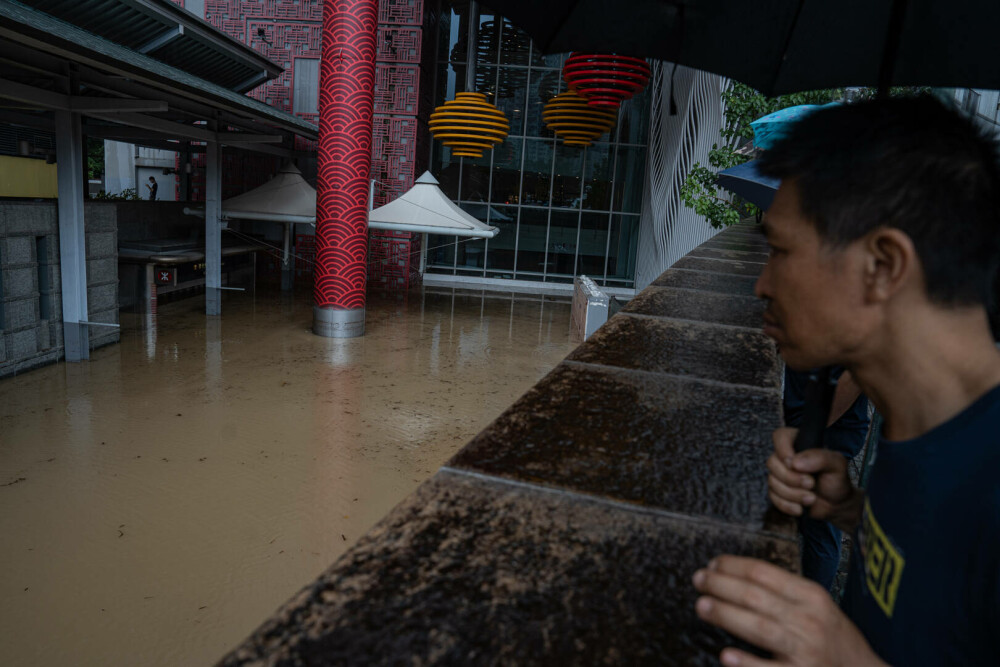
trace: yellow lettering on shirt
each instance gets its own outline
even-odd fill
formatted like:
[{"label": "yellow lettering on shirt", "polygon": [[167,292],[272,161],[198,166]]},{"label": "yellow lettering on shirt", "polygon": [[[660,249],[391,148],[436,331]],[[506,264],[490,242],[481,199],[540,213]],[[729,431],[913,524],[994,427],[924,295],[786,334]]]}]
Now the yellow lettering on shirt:
[{"label": "yellow lettering on shirt", "polygon": [[892,617],[905,560],[892,544],[877,521],[866,497],[863,518],[863,552],[865,564],[866,582],[868,589],[884,613],[890,618]]}]

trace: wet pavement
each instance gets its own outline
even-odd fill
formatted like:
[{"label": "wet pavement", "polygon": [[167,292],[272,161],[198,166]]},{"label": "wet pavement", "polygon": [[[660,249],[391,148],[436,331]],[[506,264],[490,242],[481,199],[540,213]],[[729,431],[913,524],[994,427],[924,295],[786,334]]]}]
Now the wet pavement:
[{"label": "wet pavement", "polygon": [[96,351],[89,363],[48,366],[0,383],[0,664],[149,665],[208,664],[220,658],[300,588],[307,584],[574,348],[569,332],[570,304],[564,299],[429,290],[405,297],[371,297],[365,338],[349,340],[322,339],[311,334],[311,297],[304,290],[292,299],[275,292],[227,293],[222,319],[205,319],[201,297],[161,305],[153,327],[147,317],[122,313],[122,343]]}]

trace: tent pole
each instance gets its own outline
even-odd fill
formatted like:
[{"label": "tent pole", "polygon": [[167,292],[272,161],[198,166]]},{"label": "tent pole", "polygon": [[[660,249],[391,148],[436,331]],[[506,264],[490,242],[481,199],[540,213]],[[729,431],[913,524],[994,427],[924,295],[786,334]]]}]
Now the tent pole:
[{"label": "tent pole", "polygon": [[294,279],[292,267],[290,260],[291,230],[293,223],[284,223],[284,249],[282,266],[281,271],[282,275],[281,282],[281,289],[284,291],[292,290]]},{"label": "tent pole", "polygon": [[428,234],[423,232],[422,236],[421,251],[419,272],[422,278],[425,272],[426,267],[428,244]]}]

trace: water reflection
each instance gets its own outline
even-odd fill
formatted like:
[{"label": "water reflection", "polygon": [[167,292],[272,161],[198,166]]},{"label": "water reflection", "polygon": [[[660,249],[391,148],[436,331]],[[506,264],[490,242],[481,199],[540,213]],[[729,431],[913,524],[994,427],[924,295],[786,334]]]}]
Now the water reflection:
[{"label": "water reflection", "polygon": [[206,318],[201,297],[161,305],[152,330],[143,316],[123,313],[122,344],[95,351],[90,363],[51,366],[0,381],[0,578],[5,596],[0,609],[4,665],[211,664],[340,555],[347,547],[569,352],[569,303],[539,297],[429,290],[369,299],[366,336],[348,340],[324,339],[311,334],[312,304],[307,289],[289,299],[274,292],[225,293],[222,318]]}]

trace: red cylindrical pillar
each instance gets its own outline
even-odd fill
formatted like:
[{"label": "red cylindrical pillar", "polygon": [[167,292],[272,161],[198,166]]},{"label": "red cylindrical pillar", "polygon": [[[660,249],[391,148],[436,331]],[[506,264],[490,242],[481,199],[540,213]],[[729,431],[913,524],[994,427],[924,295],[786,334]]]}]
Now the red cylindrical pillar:
[{"label": "red cylindrical pillar", "polygon": [[320,103],[314,302],[314,333],[322,336],[343,338],[364,335],[367,244],[367,210],[371,158],[377,27],[377,0],[325,0],[323,10],[323,28],[319,99]]}]

